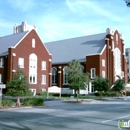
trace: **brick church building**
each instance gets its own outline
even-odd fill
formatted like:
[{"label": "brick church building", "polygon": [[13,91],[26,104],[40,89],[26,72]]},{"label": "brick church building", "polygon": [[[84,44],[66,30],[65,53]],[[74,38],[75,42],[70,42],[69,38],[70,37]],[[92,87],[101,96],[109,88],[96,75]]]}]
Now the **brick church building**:
[{"label": "brick church building", "polygon": [[96,76],[101,76],[110,79],[110,85],[112,85],[119,77],[123,78],[127,83],[127,63],[125,58],[124,45],[124,41],[121,34],[116,30],[113,31],[108,27],[105,33],[86,36],[57,41],[51,42],[44,44],[39,37],[36,30],[36,26],[29,26],[26,22],[22,22],[22,24],[18,26],[16,24],[14,27],[14,34],[6,36],[0,37],[0,84],[4,84],[11,79],[13,73],[15,73],[18,67],[25,72],[26,76],[28,77],[28,81],[30,85],[30,90],[34,92],[34,94],[38,93],[41,91],[48,91],[48,87],[55,86],[62,88],[62,92],[68,92],[67,65],[71,60],[76,59],[81,63],[83,72],[89,72],[90,74],[91,81],[89,85],[88,89],[90,93],[93,91],[92,82]]},{"label": "brick church building", "polygon": [[18,67],[25,72],[26,76],[28,77],[28,81],[30,85],[30,90],[34,92],[34,95],[42,90],[44,90],[43,91],[48,89],[48,86],[51,86],[50,80],[51,68],[51,61],[52,57],[51,55],[46,48],[39,37],[36,31],[36,28],[37,27],[28,25],[26,22],[23,22],[22,25],[17,26],[16,24],[14,27],[14,34],[6,36],[0,37],[0,84],[6,84],[7,81],[10,81],[11,78],[13,73],[15,73],[17,68]]},{"label": "brick church building", "polygon": [[125,79],[125,82],[127,82],[127,62],[125,58],[125,54],[124,49],[125,51],[124,45],[124,41],[121,34],[116,30],[111,30],[111,28],[107,28],[106,32],[104,33],[86,36],[73,38],[69,39],[51,42],[49,42],[45,44],[48,50],[52,55],[52,86],[57,86],[67,90],[68,85],[67,74],[68,76],[67,70],[67,66],[70,61],[74,59],[78,59],[81,64],[84,72],[89,72],[90,74],[91,81],[89,85],[89,92],[93,92],[92,82],[96,75],[97,76],[102,76],[102,77],[110,79],[110,85],[112,86],[113,84],[119,77]]}]

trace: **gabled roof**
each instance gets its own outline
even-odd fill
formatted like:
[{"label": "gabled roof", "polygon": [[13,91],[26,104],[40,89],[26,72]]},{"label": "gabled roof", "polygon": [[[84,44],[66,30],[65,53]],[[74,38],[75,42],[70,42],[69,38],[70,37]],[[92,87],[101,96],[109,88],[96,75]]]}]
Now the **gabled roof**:
[{"label": "gabled roof", "polygon": [[45,43],[45,45],[49,51],[52,55],[52,63],[54,64],[58,64],[67,63],[71,61],[72,59],[76,59],[80,61],[81,62],[86,60],[86,56],[90,55],[94,55],[99,54],[101,53],[105,45],[105,43],[106,33],[102,33],[100,34],[90,35],[88,36],[80,37],[69,39],[57,41]]},{"label": "gabled roof", "polygon": [[25,36],[27,36],[25,35],[29,32],[27,31],[25,32],[23,32],[19,33],[6,36],[0,37],[0,56],[8,55],[8,48],[13,47]]}]

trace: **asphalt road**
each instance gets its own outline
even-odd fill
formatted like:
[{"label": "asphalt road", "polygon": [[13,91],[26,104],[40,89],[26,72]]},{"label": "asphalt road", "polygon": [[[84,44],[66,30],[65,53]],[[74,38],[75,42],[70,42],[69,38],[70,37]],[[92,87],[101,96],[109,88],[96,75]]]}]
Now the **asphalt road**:
[{"label": "asphalt road", "polygon": [[0,112],[0,130],[119,130],[118,125],[118,121],[121,119],[130,119],[130,100],[129,98],[125,100],[111,100],[103,102],[96,102],[81,104],[75,104],[65,103],[62,101],[46,101],[46,106],[44,107],[24,108],[1,111]]}]

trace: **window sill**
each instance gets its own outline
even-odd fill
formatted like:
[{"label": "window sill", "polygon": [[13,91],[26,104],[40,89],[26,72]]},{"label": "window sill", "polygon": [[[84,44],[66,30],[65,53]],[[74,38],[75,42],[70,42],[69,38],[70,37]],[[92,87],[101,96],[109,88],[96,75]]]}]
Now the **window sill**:
[{"label": "window sill", "polygon": [[47,70],[45,69],[40,69],[43,70]]},{"label": "window sill", "polygon": [[58,85],[53,83],[52,83],[52,85]]},{"label": "window sill", "polygon": [[42,83],[40,84],[46,85],[46,83]]},{"label": "window sill", "polygon": [[69,83],[65,83],[67,84],[62,84],[65,85],[69,85]]}]

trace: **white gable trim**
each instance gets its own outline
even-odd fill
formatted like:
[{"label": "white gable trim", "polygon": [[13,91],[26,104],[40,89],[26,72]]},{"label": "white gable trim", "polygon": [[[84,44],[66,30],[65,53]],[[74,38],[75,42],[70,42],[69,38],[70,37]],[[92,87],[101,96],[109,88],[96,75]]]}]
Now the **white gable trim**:
[{"label": "white gable trim", "polygon": [[12,48],[16,48],[23,39],[29,34],[31,30],[27,32],[18,42],[19,43],[15,43],[17,44]]},{"label": "white gable trim", "polygon": [[105,45],[100,54],[101,56],[102,54],[106,48],[106,45]]}]

